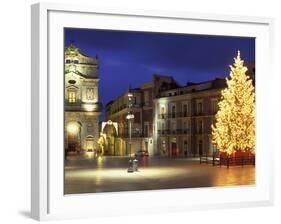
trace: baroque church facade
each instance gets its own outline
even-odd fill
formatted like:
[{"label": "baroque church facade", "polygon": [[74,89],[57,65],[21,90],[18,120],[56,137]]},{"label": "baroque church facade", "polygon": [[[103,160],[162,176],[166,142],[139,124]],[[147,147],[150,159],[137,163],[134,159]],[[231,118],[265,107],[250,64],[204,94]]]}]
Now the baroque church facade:
[{"label": "baroque church facade", "polygon": [[78,153],[82,153],[88,151],[95,151],[98,149],[99,127],[99,116],[101,113],[102,107],[98,95],[98,84],[99,80],[98,73],[99,66],[97,57],[92,58],[81,53],[80,49],[71,44],[69,47],[65,48],[64,69],[64,113],[65,117],[64,121],[65,133],[65,153],[66,155],[71,152]]}]

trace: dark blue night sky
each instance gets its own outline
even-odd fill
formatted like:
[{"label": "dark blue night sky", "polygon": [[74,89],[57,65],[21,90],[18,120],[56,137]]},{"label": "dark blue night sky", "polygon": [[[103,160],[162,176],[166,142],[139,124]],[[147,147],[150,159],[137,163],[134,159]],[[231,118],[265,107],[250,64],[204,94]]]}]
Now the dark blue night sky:
[{"label": "dark blue night sky", "polygon": [[242,59],[246,61],[255,61],[255,39],[242,37],[216,36],[179,34],[157,33],[122,31],[96,30],[90,29],[81,29],[65,28],[65,47],[73,42],[76,47],[80,48],[82,53],[94,57],[98,54],[99,63],[100,67],[99,72],[99,94],[100,100],[104,106],[110,101],[114,99],[126,91],[130,85],[134,88],[146,82],[152,81],[152,74],[169,75],[175,77],[179,84],[184,85],[188,81],[197,82],[209,80],[218,77],[225,77],[229,75],[229,65],[233,63],[233,59],[237,54],[237,50],[240,50]]}]

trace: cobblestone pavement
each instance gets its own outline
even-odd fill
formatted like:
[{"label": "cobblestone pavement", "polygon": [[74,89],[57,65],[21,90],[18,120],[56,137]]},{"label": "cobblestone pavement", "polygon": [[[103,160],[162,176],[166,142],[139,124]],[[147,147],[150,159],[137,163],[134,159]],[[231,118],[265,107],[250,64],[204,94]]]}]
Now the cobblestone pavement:
[{"label": "cobblestone pavement", "polygon": [[176,188],[188,188],[209,187],[228,186],[251,185],[255,185],[255,167],[251,165],[240,167],[242,166],[231,167],[228,169],[225,167],[214,167],[210,164],[200,164],[197,159],[175,159],[147,157],[139,160],[139,168],[138,172],[130,173],[127,172],[129,157],[111,157],[85,158],[69,157],[65,164],[65,194],[104,192],[132,191],[141,190],[171,189]]}]

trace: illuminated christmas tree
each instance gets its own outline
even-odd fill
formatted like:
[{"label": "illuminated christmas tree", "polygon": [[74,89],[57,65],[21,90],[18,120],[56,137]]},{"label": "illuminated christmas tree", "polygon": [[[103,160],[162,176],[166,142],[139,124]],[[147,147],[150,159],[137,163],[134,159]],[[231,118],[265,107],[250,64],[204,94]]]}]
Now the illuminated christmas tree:
[{"label": "illuminated christmas tree", "polygon": [[240,53],[238,50],[238,54],[234,61],[235,61],[232,67],[231,65],[230,78],[226,78],[227,86],[221,93],[221,100],[218,105],[219,109],[215,117],[215,123],[212,127],[212,131],[213,141],[217,146],[219,150],[228,154],[231,154],[238,151],[246,151],[255,152],[255,93],[252,81],[249,76],[246,75],[247,67],[243,66],[244,61],[240,57]]}]

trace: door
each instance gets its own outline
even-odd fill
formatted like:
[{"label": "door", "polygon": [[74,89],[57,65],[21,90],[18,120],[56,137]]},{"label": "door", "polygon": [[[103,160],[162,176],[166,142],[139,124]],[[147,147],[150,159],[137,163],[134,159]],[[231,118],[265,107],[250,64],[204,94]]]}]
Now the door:
[{"label": "door", "polygon": [[172,156],[172,157],[176,157],[177,155],[177,144],[174,142],[172,142],[172,154],[171,152]]},{"label": "door", "polygon": [[90,152],[94,151],[94,137],[92,136],[87,136],[86,139],[86,150]]},{"label": "door", "polygon": [[187,157],[188,155],[188,147],[187,140],[185,140],[184,143],[184,156]]},{"label": "door", "polygon": [[66,127],[67,135],[67,152],[78,152],[80,149],[80,136],[81,124],[75,121],[72,121],[68,122]]},{"label": "door", "polygon": [[199,147],[199,155],[202,156],[203,152],[203,143],[201,139],[199,142],[198,149]]},{"label": "door", "polygon": [[68,133],[68,152],[76,152],[77,147],[78,143],[77,138],[77,134],[75,133]]},{"label": "door", "polygon": [[145,151],[148,152],[148,142],[145,142]]}]

